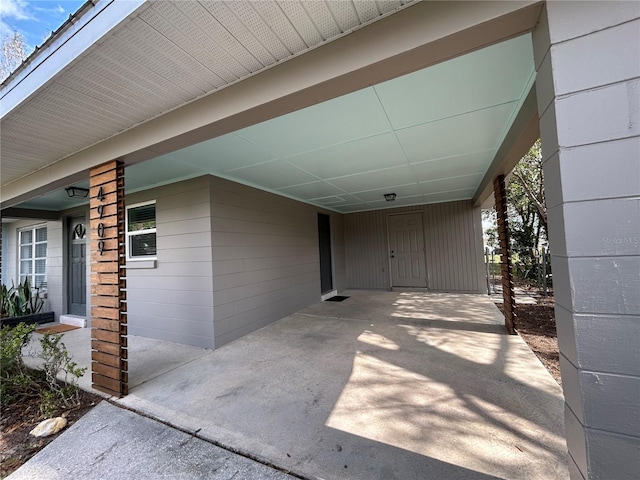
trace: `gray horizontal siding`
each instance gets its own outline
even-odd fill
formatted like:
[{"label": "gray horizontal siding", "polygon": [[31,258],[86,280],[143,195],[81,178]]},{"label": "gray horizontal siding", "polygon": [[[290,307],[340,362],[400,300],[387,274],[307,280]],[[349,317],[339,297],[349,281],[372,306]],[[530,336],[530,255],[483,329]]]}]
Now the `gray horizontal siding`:
[{"label": "gray horizontal siding", "polygon": [[423,217],[428,288],[434,291],[469,292],[481,292],[483,287],[481,218],[479,209],[473,207],[471,202],[461,201],[355,213],[344,216],[344,227],[347,287],[351,288],[374,289],[391,289],[389,266],[387,227],[387,215],[392,214],[414,212],[423,212]]},{"label": "gray horizontal siding", "polygon": [[136,268],[135,261],[129,261],[127,267],[127,303],[129,333],[206,348],[213,348],[214,342],[213,315],[213,295],[210,208],[210,187],[208,177],[194,179],[148,190],[127,196],[125,204],[129,205],[152,200],[156,200],[157,246],[156,268]]},{"label": "gray horizontal siding", "polygon": [[[212,193],[211,216],[212,230],[213,274],[216,348],[318,301],[320,297],[320,281],[317,218],[318,209],[309,205],[219,178],[211,177]],[[343,241],[341,236],[334,241],[341,246]]]}]

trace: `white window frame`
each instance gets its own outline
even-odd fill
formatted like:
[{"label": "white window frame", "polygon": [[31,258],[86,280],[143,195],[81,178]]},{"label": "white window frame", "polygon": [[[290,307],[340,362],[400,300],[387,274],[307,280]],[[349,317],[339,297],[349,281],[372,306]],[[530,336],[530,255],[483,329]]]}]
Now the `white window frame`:
[{"label": "white window frame", "polygon": [[[126,257],[127,261],[133,261],[131,262],[150,260],[157,260],[157,246],[156,248],[156,256],[140,256],[132,257],[130,250],[130,237],[144,234],[148,234],[152,233],[156,235],[157,240],[157,228],[141,230],[132,232],[129,231],[129,211],[132,209],[148,205],[156,204],[155,200],[150,201],[133,204],[126,207],[125,229]],[[157,224],[157,207],[156,209],[156,226]]]},{"label": "white window frame", "polygon": [[[36,289],[36,277],[43,277],[42,287],[40,287],[40,291],[46,291],[48,283],[47,275],[48,265],[48,230],[46,222],[45,224],[39,224],[18,229],[17,248],[18,270],[18,280],[19,284],[23,281],[23,277],[29,277],[29,283],[32,289]],[[36,257],[36,245],[47,244],[47,253],[45,257]],[[32,245],[32,254],[30,259],[22,259],[22,249],[21,247],[27,245]],[[36,241],[36,230],[42,229],[44,228],[47,232],[47,240],[43,241]],[[45,260],[45,270],[44,274],[36,273],[36,260]],[[22,233],[30,231],[32,236],[32,241],[28,244],[21,244]],[[23,262],[28,260],[31,262],[31,273],[22,273]]]}]

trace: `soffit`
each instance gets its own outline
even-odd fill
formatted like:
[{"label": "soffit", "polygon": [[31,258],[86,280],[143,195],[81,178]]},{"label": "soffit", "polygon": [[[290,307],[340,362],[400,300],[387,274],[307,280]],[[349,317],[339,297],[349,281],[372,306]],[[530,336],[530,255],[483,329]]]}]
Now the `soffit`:
[{"label": "soffit", "polygon": [[2,185],[6,184],[146,121],[326,43],[398,10],[414,0],[381,1],[347,0],[307,2],[281,2],[264,0],[259,2],[227,2],[198,0],[186,2],[149,2],[80,56],[32,97],[3,117],[0,124],[1,131]]}]

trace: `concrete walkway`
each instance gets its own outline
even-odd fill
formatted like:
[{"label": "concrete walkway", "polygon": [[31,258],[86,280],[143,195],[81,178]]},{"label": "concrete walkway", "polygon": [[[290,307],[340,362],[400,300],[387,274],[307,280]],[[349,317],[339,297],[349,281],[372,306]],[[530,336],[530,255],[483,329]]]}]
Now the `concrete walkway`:
[{"label": "concrete walkway", "polygon": [[[563,392],[519,336],[507,336],[500,313],[488,296],[397,292],[373,292],[353,291],[345,302],[321,302],[217,350],[211,351],[135,337],[130,338],[130,394],[117,403],[253,457],[308,478],[397,479],[568,478],[563,430]],[[89,359],[87,330],[65,333],[65,341],[77,360]]]},{"label": "concrete walkway", "polygon": [[51,480],[121,479],[154,480],[161,478],[192,480],[226,480],[230,479],[285,480],[293,478],[284,473],[241,456],[151,419],[117,407],[107,402],[102,402],[72,426],[22,467],[7,478],[11,480],[28,480],[41,479]]}]

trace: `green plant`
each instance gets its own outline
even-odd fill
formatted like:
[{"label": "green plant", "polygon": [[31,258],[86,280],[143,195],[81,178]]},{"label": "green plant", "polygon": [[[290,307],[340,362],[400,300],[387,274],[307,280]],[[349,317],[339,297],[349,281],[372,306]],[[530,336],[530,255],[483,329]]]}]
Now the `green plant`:
[{"label": "green plant", "polygon": [[71,408],[79,404],[78,379],[84,375],[86,368],[79,368],[70,356],[62,340],[62,334],[45,334],[40,340],[41,352],[35,356],[42,360],[42,370],[33,370],[26,367],[23,359],[24,349],[30,342],[35,326],[21,323],[13,328],[3,326],[0,330],[0,403],[5,404],[13,402],[18,402],[22,399],[36,396],[40,398],[40,411],[43,416],[49,416],[61,408]]},{"label": "green plant", "polygon": [[22,396],[31,396],[37,394],[38,389],[33,380],[33,375],[27,368],[24,363],[22,356],[22,350],[28,344],[35,329],[35,325],[28,325],[21,323],[14,328],[4,327],[0,328],[0,403],[4,404],[12,401]]},{"label": "green plant", "polygon": [[[62,335],[56,334],[45,333],[40,341],[42,350],[39,356],[44,360],[43,371],[47,385],[49,390],[45,396],[41,409],[48,409],[51,403],[56,408],[62,406],[66,408],[70,408],[78,404],[78,387],[77,380],[84,375],[86,368],[79,368],[77,364],[73,362],[62,340]],[[62,383],[57,380],[62,375]]]},{"label": "green plant", "polygon": [[16,317],[39,313],[42,309],[44,305],[44,301],[39,294],[39,288],[31,288],[28,277],[24,281],[15,286],[12,281],[12,287],[10,288],[3,284],[0,288],[0,317]]}]

